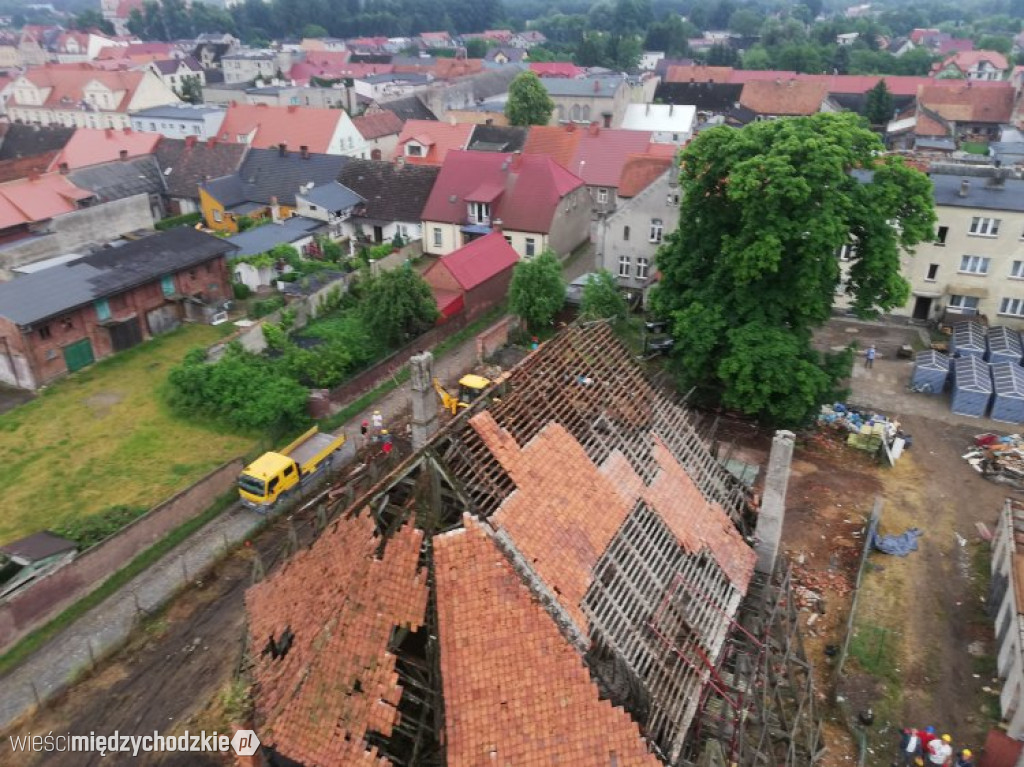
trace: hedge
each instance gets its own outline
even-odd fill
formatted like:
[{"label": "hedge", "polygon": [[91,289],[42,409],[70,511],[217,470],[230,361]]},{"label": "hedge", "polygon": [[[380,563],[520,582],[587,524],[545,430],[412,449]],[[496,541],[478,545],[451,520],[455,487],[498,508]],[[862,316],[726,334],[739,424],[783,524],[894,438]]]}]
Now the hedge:
[{"label": "hedge", "polygon": [[201,213],[196,212],[178,216],[170,217],[163,219],[155,224],[155,229],[162,231],[180,226],[193,226],[201,221],[202,217]]}]

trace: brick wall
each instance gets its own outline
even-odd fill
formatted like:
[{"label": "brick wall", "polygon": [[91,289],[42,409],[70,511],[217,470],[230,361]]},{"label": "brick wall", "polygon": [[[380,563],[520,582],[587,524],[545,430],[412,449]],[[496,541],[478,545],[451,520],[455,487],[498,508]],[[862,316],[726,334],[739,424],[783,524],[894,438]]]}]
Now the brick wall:
[{"label": "brick wall", "polygon": [[113,536],[82,553],[68,565],[41,579],[0,604],[0,652],[32,630],[40,626],[76,601],[89,593],[140,553],[178,527],[206,510],[214,500],[232,488],[242,467],[242,459],[238,458],[224,464],[193,485],[157,506]]},{"label": "brick wall", "polygon": [[508,316],[500,320],[476,336],[477,362],[481,363],[493,355],[500,349],[508,344],[509,334],[518,327],[518,318]]}]

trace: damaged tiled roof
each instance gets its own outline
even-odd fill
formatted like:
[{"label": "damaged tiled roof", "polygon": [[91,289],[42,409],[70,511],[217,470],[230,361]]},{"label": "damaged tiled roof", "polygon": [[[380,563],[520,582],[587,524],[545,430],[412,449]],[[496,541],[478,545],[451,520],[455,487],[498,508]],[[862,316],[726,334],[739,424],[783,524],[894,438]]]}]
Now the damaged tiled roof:
[{"label": "damaged tiled roof", "polygon": [[367,114],[353,118],[353,123],[364,139],[370,140],[398,133],[402,130],[403,122],[394,112],[384,110],[373,114]]},{"label": "damaged tiled roof", "polygon": [[1014,103],[1014,87],[1008,82],[992,83],[987,87],[977,87],[970,81],[957,81],[955,85],[927,85],[919,87],[917,98],[918,103],[932,110],[945,120],[959,122],[1005,123],[1011,120]]},{"label": "damaged tiled roof", "polygon": [[641,766],[661,764],[647,751],[637,726],[623,710],[602,699],[578,653],[562,637],[555,623],[536,600],[478,522],[466,515],[463,529],[435,537],[437,600],[446,716],[447,762],[450,767],[477,765],[570,765],[574,767]]},{"label": "damaged tiled roof", "polygon": [[[629,156],[623,166],[618,186],[618,198],[631,198],[646,188],[669,169],[673,164],[672,156],[658,156],[642,154],[634,154]],[[675,146],[665,145],[674,150]]]},{"label": "damaged tiled roof", "polygon": [[793,80],[783,82],[771,81],[751,81],[744,84],[740,97],[740,105],[762,115],[809,115],[819,112],[823,103],[828,95],[827,85],[822,82],[814,82]]},{"label": "damaged tiled roof", "polygon": [[256,585],[245,594],[251,634],[259,644],[253,648],[257,653],[269,636],[279,640],[288,628],[295,636],[286,656],[274,660],[269,653],[257,656],[253,672],[260,692],[257,704],[257,726],[261,740],[279,754],[299,763],[314,765],[347,765],[372,762],[378,755],[364,740],[370,731],[389,736],[398,716],[396,708],[402,693],[395,667],[395,656],[387,650],[395,627],[419,628],[424,619],[427,598],[426,575],[417,568],[423,533],[408,524],[389,539],[381,559],[376,556],[380,541],[375,537],[372,516],[368,512],[358,517],[340,519],[327,529],[313,546],[296,554],[274,578]]},{"label": "damaged tiled roof", "polygon": [[492,524],[507,532],[582,631],[586,631],[587,623],[580,606],[592,579],[594,566],[632,507],[592,462],[578,442],[560,424],[552,423],[523,448],[485,411],[473,417],[470,423],[515,483],[517,490],[491,518]]}]

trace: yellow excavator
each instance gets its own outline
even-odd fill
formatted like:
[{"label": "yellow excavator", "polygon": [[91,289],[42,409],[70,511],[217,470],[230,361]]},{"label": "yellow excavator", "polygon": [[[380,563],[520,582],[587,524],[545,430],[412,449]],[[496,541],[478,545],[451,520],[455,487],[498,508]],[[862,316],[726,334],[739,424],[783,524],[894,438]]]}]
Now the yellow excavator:
[{"label": "yellow excavator", "polygon": [[457,415],[460,408],[466,408],[476,401],[487,388],[491,386],[492,381],[485,377],[474,374],[466,374],[459,381],[458,396],[453,395],[446,390],[436,377],[433,381],[434,387],[441,399],[443,407],[453,415]]}]

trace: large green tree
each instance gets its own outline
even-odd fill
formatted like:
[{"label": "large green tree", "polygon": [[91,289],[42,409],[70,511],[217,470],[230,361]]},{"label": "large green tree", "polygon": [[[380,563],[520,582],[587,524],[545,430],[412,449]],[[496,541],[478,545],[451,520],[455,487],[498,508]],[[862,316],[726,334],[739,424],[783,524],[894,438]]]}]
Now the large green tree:
[{"label": "large green tree", "polygon": [[384,272],[369,279],[364,291],[362,303],[365,323],[389,346],[397,347],[429,329],[438,317],[436,302],[429,286],[415,270],[408,266]]},{"label": "large green tree", "polygon": [[508,97],[505,109],[505,114],[510,124],[515,126],[546,125],[550,120],[554,107],[554,103],[536,74],[531,71],[525,71],[515,77],[509,86]]},{"label": "large green tree", "polygon": [[864,110],[864,114],[871,125],[883,126],[893,119],[894,107],[893,98],[883,77],[867,94]]},{"label": "large green tree", "polygon": [[627,304],[612,274],[607,269],[601,269],[590,277],[582,292],[581,309],[581,316],[587,319],[624,319],[628,311]]},{"label": "large green tree", "polygon": [[[843,113],[753,123],[743,129],[715,128],[702,133],[682,152],[680,228],[669,236],[656,258],[662,277],[652,296],[657,312],[670,320],[676,343],[673,362],[683,388],[695,387],[701,399],[754,415],[773,424],[803,423],[838,391],[840,381],[849,373],[852,354],[822,354],[811,347],[812,332],[828,320],[837,291],[846,290],[856,313],[866,317],[904,304],[910,290],[900,271],[901,253],[930,238],[936,222],[930,180],[897,158],[881,156],[882,144],[856,114]],[[835,252],[849,242],[856,248],[845,275]]]},{"label": "large green tree", "polygon": [[535,331],[550,324],[565,301],[565,284],[562,274],[561,265],[556,255],[548,249],[535,258],[521,261],[515,266],[509,290],[509,307],[512,312],[522,318],[531,330]]}]

